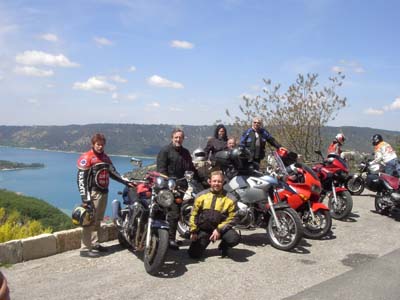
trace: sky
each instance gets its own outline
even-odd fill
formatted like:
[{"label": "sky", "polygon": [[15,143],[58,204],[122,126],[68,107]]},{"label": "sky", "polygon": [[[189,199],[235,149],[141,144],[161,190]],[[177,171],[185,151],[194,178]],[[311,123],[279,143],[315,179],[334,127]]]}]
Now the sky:
[{"label": "sky", "polygon": [[333,126],[358,126],[400,131],[400,1],[308,0],[259,1],[255,0],[80,0],[57,1],[51,0],[0,0],[0,125],[58,125],[104,123],[166,124],[183,125],[213,125],[217,119],[227,123],[231,121],[224,112],[228,109],[233,115],[238,114],[243,95],[254,97],[263,95],[264,79],[271,79],[273,84],[281,84],[282,94],[294,82],[299,74],[317,73],[320,88],[328,84],[328,78],[340,71],[346,76],[337,93],[349,102],[328,125]]}]

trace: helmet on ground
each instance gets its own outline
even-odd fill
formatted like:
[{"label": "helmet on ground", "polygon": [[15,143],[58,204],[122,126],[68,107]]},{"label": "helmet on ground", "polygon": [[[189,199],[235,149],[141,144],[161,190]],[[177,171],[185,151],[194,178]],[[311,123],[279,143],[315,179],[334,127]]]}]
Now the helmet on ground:
[{"label": "helmet on ground", "polygon": [[335,137],[336,141],[341,145],[344,143],[345,139],[345,138],[344,134],[340,133],[338,133]]},{"label": "helmet on ground", "polygon": [[207,160],[206,154],[204,150],[202,148],[198,148],[193,151],[192,156],[194,161],[203,161]]},{"label": "helmet on ground", "polygon": [[72,220],[73,224],[84,227],[89,226],[93,223],[94,219],[94,215],[92,209],[86,208],[82,206],[78,206],[73,210],[72,215]]},{"label": "helmet on ground", "polygon": [[381,142],[383,141],[383,139],[381,135],[379,134],[374,134],[371,139],[372,141],[372,145],[375,146]]}]

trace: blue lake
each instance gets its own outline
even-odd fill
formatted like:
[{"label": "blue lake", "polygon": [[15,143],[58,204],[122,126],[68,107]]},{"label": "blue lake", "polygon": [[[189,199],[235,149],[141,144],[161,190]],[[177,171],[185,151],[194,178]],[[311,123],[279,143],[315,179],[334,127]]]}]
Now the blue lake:
[{"label": "blue lake", "polygon": [[[15,162],[30,163],[41,163],[45,164],[45,168],[0,171],[0,188],[22,193],[24,195],[36,197],[45,201],[60,209],[70,216],[72,210],[76,205],[81,203],[80,196],[78,192],[76,180],[77,170],[76,163],[80,153],[69,153],[7,147],[0,147],[0,160],[6,160]],[[110,156],[117,170],[121,174],[131,171],[133,167],[130,163],[130,157],[114,156]],[[106,215],[111,215],[111,201],[116,198],[121,198],[117,193],[123,189],[123,185],[110,179],[108,205]],[[151,158],[141,158],[144,166],[149,165],[154,163],[155,159]]]}]

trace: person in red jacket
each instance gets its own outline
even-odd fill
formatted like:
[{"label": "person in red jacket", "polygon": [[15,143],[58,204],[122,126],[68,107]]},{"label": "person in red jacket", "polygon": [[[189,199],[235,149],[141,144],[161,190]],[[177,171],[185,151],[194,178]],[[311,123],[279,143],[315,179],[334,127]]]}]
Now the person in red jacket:
[{"label": "person in red jacket", "polygon": [[110,158],[105,154],[104,149],[107,140],[103,134],[97,133],[91,138],[92,149],[82,154],[79,158],[77,162],[78,171],[77,176],[77,182],[79,191],[83,204],[83,206],[94,213],[94,221],[91,225],[83,227],[81,245],[81,256],[92,256],[96,252],[106,252],[108,249],[100,245],[98,239],[98,232],[100,224],[104,217],[107,203],[109,181],[109,177],[123,184],[134,186],[129,181],[122,178],[115,168]]},{"label": "person in red jacket", "polygon": [[340,133],[338,133],[335,137],[335,138],[332,142],[328,147],[327,152],[327,154],[331,154],[332,153],[340,155],[342,152],[342,151],[341,147],[343,146],[345,139],[345,138],[344,134]]}]

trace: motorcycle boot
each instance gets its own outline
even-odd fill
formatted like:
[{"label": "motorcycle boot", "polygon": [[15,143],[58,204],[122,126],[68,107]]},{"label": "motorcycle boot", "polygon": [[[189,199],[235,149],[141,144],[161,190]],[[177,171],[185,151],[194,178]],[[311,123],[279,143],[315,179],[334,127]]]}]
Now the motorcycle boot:
[{"label": "motorcycle boot", "polygon": [[218,250],[222,251],[221,252],[221,258],[225,258],[228,257],[228,251],[229,247],[223,242],[225,241],[221,241],[218,247]]}]

